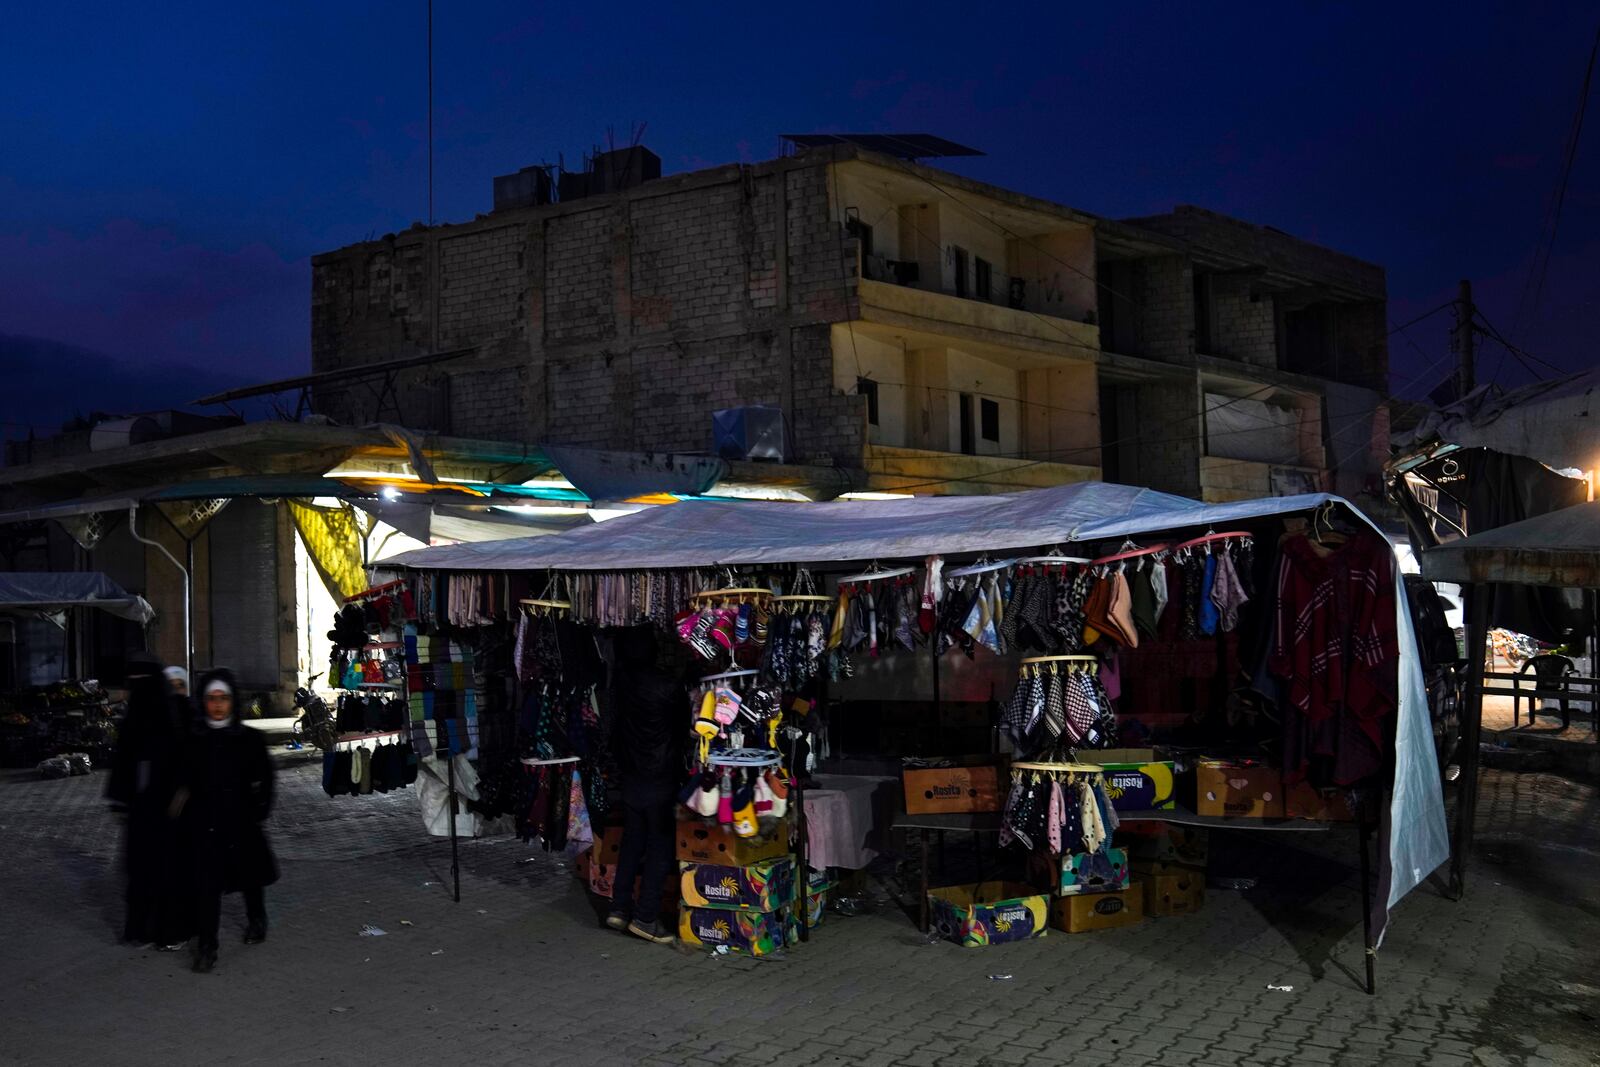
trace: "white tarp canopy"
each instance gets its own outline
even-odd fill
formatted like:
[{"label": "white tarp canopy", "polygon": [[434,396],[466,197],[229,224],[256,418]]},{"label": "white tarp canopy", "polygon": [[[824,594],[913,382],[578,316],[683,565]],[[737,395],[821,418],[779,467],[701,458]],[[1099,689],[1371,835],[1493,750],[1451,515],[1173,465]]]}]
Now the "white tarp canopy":
[{"label": "white tarp canopy", "polygon": [[[384,560],[384,566],[463,571],[506,570],[629,570],[747,564],[814,563],[991,554],[1184,530],[1223,530],[1242,520],[1308,512],[1327,502],[1343,504],[1364,520],[1359,511],[1335,495],[1313,494],[1212,505],[1136,487],[1092,482],[1011,494],[824,503],[793,503],[688,501],[649,509],[553,536],[425,548]],[[1380,941],[1389,909],[1449,857],[1449,842],[1425,688],[1399,562],[1394,566],[1400,651],[1395,774],[1375,925]]]},{"label": "white tarp canopy", "polygon": [[559,535],[419,549],[385,561],[385,567],[455,570],[600,570],[678,568],[745,564],[814,563],[986,553],[1120,537],[1191,526],[1203,528],[1250,517],[1307,511],[1336,498],[1320,494],[1213,505],[1137,487],[1091,482],[1011,494],[798,504],[792,503],[690,501],[655,507]]},{"label": "white tarp canopy", "polygon": [[69,607],[91,607],[100,609],[116,616],[146,625],[155,618],[155,610],[142,597],[128,593],[101,572],[0,572],[0,610],[56,612]]}]

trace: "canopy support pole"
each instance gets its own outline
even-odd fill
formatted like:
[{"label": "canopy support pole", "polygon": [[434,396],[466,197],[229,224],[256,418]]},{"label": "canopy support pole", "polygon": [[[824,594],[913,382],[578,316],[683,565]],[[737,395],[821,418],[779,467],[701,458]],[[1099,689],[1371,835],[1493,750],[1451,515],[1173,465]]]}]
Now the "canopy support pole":
[{"label": "canopy support pole", "polygon": [[451,872],[453,887],[453,902],[460,903],[460,879],[457,828],[458,807],[457,803],[454,761],[455,757],[454,751],[447,747],[446,755],[449,801],[449,837],[451,849]]},{"label": "canopy support pole", "polygon": [[[140,534],[138,530],[138,505],[134,504],[129,506],[128,519],[130,535],[138,542],[157,549],[183,576],[184,601],[184,668],[192,676],[193,671],[192,608],[192,571],[187,568],[162,544]],[[189,553],[192,559],[192,542],[189,547]]]},{"label": "canopy support pole", "polygon": [[1479,787],[1479,761],[1485,669],[1484,660],[1488,637],[1489,602],[1495,592],[1492,585],[1477,584],[1464,589],[1469,603],[1469,617],[1466,635],[1467,672],[1466,703],[1462,724],[1460,785],[1457,800],[1456,827],[1450,883],[1452,895],[1457,901],[1464,897],[1466,868],[1471,849]]}]

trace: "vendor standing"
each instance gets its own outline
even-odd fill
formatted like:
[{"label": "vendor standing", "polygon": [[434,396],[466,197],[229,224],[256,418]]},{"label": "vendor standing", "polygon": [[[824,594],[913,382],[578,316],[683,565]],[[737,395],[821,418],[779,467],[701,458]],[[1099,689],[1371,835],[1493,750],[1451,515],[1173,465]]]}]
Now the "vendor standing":
[{"label": "vendor standing", "polygon": [[192,853],[191,873],[198,938],[193,969],[208,973],[216,963],[222,894],[235,891],[243,893],[247,916],[244,943],[257,944],[266,938],[267,926],[263,889],[277,880],[277,868],[262,825],[270,812],[273,795],[273,769],[262,734],[241,724],[236,711],[236,685],[231,671],[216,669],[203,675],[197,688],[201,713],[191,729],[183,765],[183,785],[174,801],[174,810],[181,816]]},{"label": "vendor standing", "polygon": [[[614,639],[613,696],[625,822],[607,925],[656,943],[671,943],[672,935],[660,927],[658,916],[665,880],[673,865],[675,834],[674,799],[682,774],[687,692],[684,686],[658,666],[654,631],[647,625],[618,631]],[[633,891],[636,876],[640,880],[637,901]]]},{"label": "vendor standing", "polygon": [[189,719],[188,699],[174,695],[156,657],[142,652],[131,654],[126,670],[129,694],[112,761],[107,797],[126,815],[125,866],[127,879],[124,941],[135,944],[154,943],[160,951],[180,949],[191,933],[181,833],[167,813],[178,784]]}]

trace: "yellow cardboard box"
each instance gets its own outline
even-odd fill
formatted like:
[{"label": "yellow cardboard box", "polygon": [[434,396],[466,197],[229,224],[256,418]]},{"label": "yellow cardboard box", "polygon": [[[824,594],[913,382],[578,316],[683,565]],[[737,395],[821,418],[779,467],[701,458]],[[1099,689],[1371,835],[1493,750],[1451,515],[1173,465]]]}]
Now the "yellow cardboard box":
[{"label": "yellow cardboard box", "polygon": [[1051,904],[1050,925],[1059,930],[1071,933],[1110,929],[1134,924],[1142,920],[1144,913],[1144,890],[1141,882],[1135,881],[1127,888],[1108,893],[1085,894],[1055,898]]}]

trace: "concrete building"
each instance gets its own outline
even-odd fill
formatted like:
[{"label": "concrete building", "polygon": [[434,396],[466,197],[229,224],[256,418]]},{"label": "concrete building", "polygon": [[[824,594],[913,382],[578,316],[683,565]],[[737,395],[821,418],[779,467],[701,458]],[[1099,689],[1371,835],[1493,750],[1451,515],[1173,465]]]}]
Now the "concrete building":
[{"label": "concrete building", "polygon": [[1383,270],[1272,230],[1191,208],[1120,223],[850,144],[833,144],[754,165],[732,165],[661,178],[657,159],[641,147],[598,156],[592,170],[553,182],[538,169],[496,179],[497,209],[468,222],[412,229],[313,258],[313,369],[320,375],[470,348],[470,355],[397,370],[387,391],[325,381],[314,390],[314,409],[347,425],[389,420],[436,433],[649,452],[704,453],[712,449],[712,412],[751,404],[781,408],[788,423],[787,465],[858,472],[809,493],[830,496],[844,487],[945,493],[986,492],[1104,477],[1216,501],[1321,487],[1359,494],[1380,469],[1387,443],[1381,403],[1388,378]]}]

